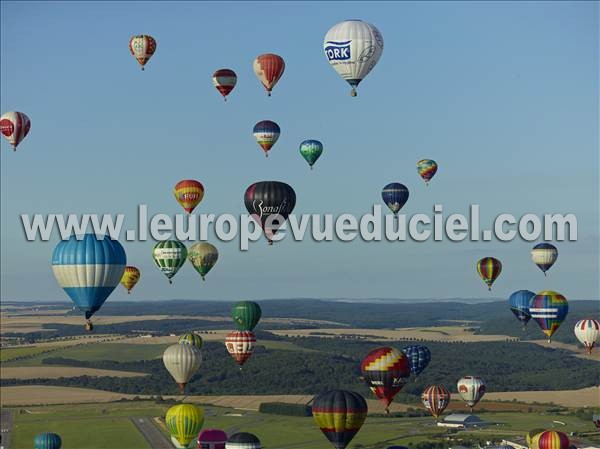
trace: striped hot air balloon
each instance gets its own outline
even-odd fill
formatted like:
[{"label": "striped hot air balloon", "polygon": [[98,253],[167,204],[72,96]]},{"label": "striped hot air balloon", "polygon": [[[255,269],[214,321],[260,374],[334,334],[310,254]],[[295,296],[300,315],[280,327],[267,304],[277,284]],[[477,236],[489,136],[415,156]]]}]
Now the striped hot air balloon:
[{"label": "striped hot air balloon", "polygon": [[194,346],[198,349],[201,349],[203,345],[203,341],[200,335],[199,335],[195,333],[191,332],[182,335],[179,337],[178,342],[180,344],[188,344]]},{"label": "striped hot air balloon", "polygon": [[182,394],[186,385],[193,376],[199,369],[202,359],[202,353],[196,346],[187,344],[175,344],[168,347],[163,354],[163,362],[167,370],[171,375],[179,387]]},{"label": "striped hot air balloon", "polygon": [[254,136],[258,144],[263,150],[266,158],[268,157],[268,153],[277,141],[280,135],[281,130],[278,124],[272,121],[268,120],[264,120],[259,122],[254,126],[253,131]]},{"label": "striped hot air balloon", "polygon": [[188,251],[188,258],[193,267],[200,275],[202,280],[204,281],[206,275],[214,266],[217,262],[219,253],[215,246],[207,242],[200,242],[193,245]]},{"label": "striped hot air balloon", "polygon": [[385,407],[386,413],[389,413],[389,406],[396,394],[400,391],[407,381],[410,375],[410,368],[408,359],[404,353],[393,348],[389,347],[380,347],[369,352],[361,362],[361,371],[367,385],[376,397],[381,400]]},{"label": "striped hot air balloon", "polygon": [[558,252],[557,248],[553,245],[548,243],[540,243],[535,246],[531,251],[532,260],[543,272],[545,276],[547,271],[551,268],[556,261],[558,256]]},{"label": "striped hot air balloon", "polygon": [[152,36],[146,35],[135,35],[130,38],[129,44],[129,48],[131,53],[141,66],[141,70],[143,71],[147,62],[148,62],[155,52],[157,45],[155,40]]},{"label": "striped hot air balloon", "polygon": [[482,279],[486,284],[488,286],[488,290],[492,291],[491,290],[492,285],[499,276],[502,270],[502,266],[501,262],[497,259],[493,257],[484,257],[477,262],[477,271]]},{"label": "striped hot air balloon", "polygon": [[417,162],[417,170],[420,177],[425,181],[426,185],[428,185],[430,181],[436,173],[438,169],[438,165],[434,160],[428,159],[422,159]]},{"label": "striped hot air balloon", "polygon": [[233,305],[231,312],[231,316],[238,330],[246,331],[245,330],[253,331],[260,319],[262,314],[262,310],[258,303],[251,301],[242,301]]},{"label": "striped hot air balloon", "polygon": [[556,331],[567,316],[569,308],[567,300],[564,296],[559,293],[552,291],[542,291],[534,297],[530,306],[530,312],[531,316],[538,324],[547,337],[549,343],[552,336]]},{"label": "striped hot air balloon", "polygon": [[57,281],[71,299],[84,314],[87,321],[86,328],[90,331],[93,327],[89,319],[97,311],[120,282],[126,265],[126,257],[124,249],[118,241],[106,236],[98,236],[89,233],[82,236],[80,241],[74,234],[67,240],[59,242],[53,251],[52,260],[52,270]]},{"label": "striped hot air balloon", "polygon": [[204,422],[204,410],[197,406],[190,404],[179,404],[170,408],[167,412],[165,418],[165,424],[170,433],[182,446],[187,447],[191,442],[195,440]]},{"label": "striped hot air balloon", "polygon": [[173,193],[178,203],[183,207],[186,212],[191,213],[202,200],[205,192],[204,187],[199,181],[189,179],[180,181],[176,184],[173,190]]},{"label": "striped hot air balloon", "polygon": [[260,55],[254,60],[253,67],[256,75],[267,91],[268,96],[270,96],[273,88],[284,73],[285,67],[285,63],[282,57],[275,54],[268,53]]},{"label": "striped hot air balloon", "polygon": [[62,441],[60,436],[55,433],[44,432],[39,434],[34,437],[34,449],[61,449],[62,445]]},{"label": "striped hot air balloon", "polygon": [[510,295],[509,300],[510,309],[515,316],[523,325],[525,327],[531,318],[530,310],[529,310],[531,302],[535,296],[534,292],[527,290],[520,290],[515,292]]},{"label": "striped hot air balloon", "polygon": [[600,322],[594,319],[588,318],[589,319],[584,319],[577,322],[574,328],[574,332],[576,337],[583,345],[586,349],[590,355],[594,346],[600,339]]},{"label": "striped hot air balloon", "polygon": [[254,333],[250,331],[234,331],[227,334],[225,343],[227,351],[240,367],[249,359],[253,352],[256,342],[256,337]]},{"label": "striped hot air balloon", "polygon": [[219,69],[213,73],[212,80],[213,84],[223,97],[225,102],[227,101],[227,97],[234,88],[237,82],[237,77],[236,73],[232,70],[228,69]]},{"label": "striped hot air balloon", "polygon": [[301,155],[307,162],[312,170],[315,163],[321,155],[323,151],[323,146],[321,142],[317,140],[304,140],[300,145],[299,151]]},{"label": "striped hot air balloon", "polygon": [[167,278],[172,285],[172,279],[183,265],[185,263],[187,256],[187,250],[184,244],[176,240],[167,240],[156,244],[153,249],[153,259],[156,265]]},{"label": "striped hot air balloon", "polygon": [[312,412],[314,421],[335,449],[345,449],[361,428],[367,416],[368,410],[367,404],[364,398],[359,394],[351,391],[339,390],[333,390],[321,394],[313,399]]},{"label": "striped hot air balloon", "polygon": [[229,449],[261,449],[262,447],[260,439],[256,436],[250,433],[246,432],[241,432],[233,434],[229,437],[224,448]]},{"label": "striped hot air balloon", "polygon": [[425,407],[432,415],[436,420],[441,415],[448,405],[451,398],[451,394],[444,385],[433,385],[426,387],[421,396],[422,403]]},{"label": "striped hot air balloon", "polygon": [[128,294],[130,294],[132,289],[138,282],[140,278],[141,274],[138,268],[133,266],[126,266],[120,282],[122,286],[126,289]]},{"label": "striped hot air balloon", "polygon": [[401,351],[407,356],[411,372],[417,377],[423,372],[430,362],[431,358],[431,352],[426,346],[422,345],[411,345],[406,347]]},{"label": "striped hot air balloon", "polygon": [[473,376],[463,376],[457,383],[457,389],[460,396],[470,408],[472,413],[474,407],[484,395],[486,391],[486,386],[484,381],[482,378]]},{"label": "striped hot air balloon", "polygon": [[404,185],[400,183],[390,183],[383,187],[381,194],[383,201],[388,207],[392,211],[396,218],[398,217],[398,213],[408,200],[409,196],[409,192],[408,188]]},{"label": "striped hot air balloon", "polygon": [[226,443],[228,439],[227,434],[223,430],[219,429],[203,429],[199,434],[197,439],[197,443],[198,449],[226,449]]},{"label": "striped hot air balloon", "polygon": [[14,151],[16,151],[17,147],[22,140],[26,137],[30,130],[31,124],[29,117],[24,113],[16,111],[11,111],[3,114],[0,118],[0,131],[7,140],[12,146]]},{"label": "striped hot air balloon", "polygon": [[559,431],[547,430],[533,437],[533,445],[539,449],[569,449],[570,443],[569,439],[565,433]]}]

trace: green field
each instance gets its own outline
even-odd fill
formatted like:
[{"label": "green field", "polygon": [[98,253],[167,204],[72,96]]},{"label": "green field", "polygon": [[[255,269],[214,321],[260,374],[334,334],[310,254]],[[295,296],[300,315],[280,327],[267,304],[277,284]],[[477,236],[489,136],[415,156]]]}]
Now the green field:
[{"label": "green field", "polygon": [[311,352],[320,352],[310,348],[302,347],[293,343],[288,341],[268,340],[261,340],[257,342],[257,346],[263,346],[267,349],[280,350],[298,351]]},{"label": "green field", "polygon": [[[108,404],[93,404],[66,406],[27,407],[27,412],[15,410],[14,449],[29,449],[34,434],[44,431],[55,431],[63,437],[65,449],[144,449],[148,447],[144,439],[130,421],[128,417],[148,417],[163,416],[169,406],[150,402],[124,402]],[[247,431],[255,434],[261,439],[264,449],[283,449],[287,448],[322,449],[329,447],[327,442],[311,418],[288,417],[214,407],[204,407],[206,417],[204,427],[222,428],[229,432]],[[448,435],[447,431],[436,426],[433,418],[401,418],[369,417],[365,424],[348,449],[381,449],[393,444],[417,443],[430,439],[438,439]],[[515,413],[480,413],[480,417],[491,425],[478,431],[457,433],[459,437],[475,436],[493,438],[523,436],[529,429],[539,427],[550,429],[554,428],[568,432],[590,432],[594,430],[592,423],[572,416],[533,413],[529,414]],[[565,426],[553,423],[554,420],[563,421]],[[590,441],[599,441],[591,437]]]},{"label": "green field", "polygon": [[4,348],[0,350],[0,362],[6,362],[15,358],[31,356],[45,352],[52,351],[48,354],[54,353],[54,348],[48,347],[25,346],[25,347],[8,348]]}]

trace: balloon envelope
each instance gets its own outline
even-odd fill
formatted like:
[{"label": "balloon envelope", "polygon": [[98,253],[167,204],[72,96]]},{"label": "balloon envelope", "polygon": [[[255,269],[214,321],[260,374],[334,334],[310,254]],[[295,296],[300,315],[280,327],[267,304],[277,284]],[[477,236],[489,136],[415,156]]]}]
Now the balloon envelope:
[{"label": "balloon envelope", "polygon": [[213,73],[212,80],[214,86],[220,93],[226,101],[226,98],[236,85],[237,81],[237,77],[236,73],[232,70],[228,69],[219,69]]},{"label": "balloon envelope", "polygon": [[318,159],[321,155],[323,151],[323,146],[321,142],[317,140],[304,140],[300,145],[299,151],[301,155],[307,162],[312,169],[313,166]]},{"label": "balloon envelope", "polygon": [[223,430],[219,429],[203,429],[199,434],[197,439],[197,443],[198,449],[225,449],[228,438],[227,434]]},{"label": "balloon envelope", "polygon": [[470,376],[463,376],[457,383],[457,389],[460,396],[467,404],[472,409],[476,405],[486,392],[486,386],[484,381],[480,377]]},{"label": "balloon envelope", "polygon": [[133,288],[138,282],[141,274],[138,268],[133,266],[126,266],[120,282],[122,286],[126,289],[129,294]]},{"label": "balloon envelope", "polygon": [[236,433],[230,436],[227,441],[225,447],[227,449],[261,449],[261,443],[260,439],[256,436],[250,433],[244,432],[239,432],[241,433]]},{"label": "balloon envelope", "polygon": [[74,234],[67,240],[62,241],[57,244],[52,255],[52,267],[54,275],[58,283],[81,311],[85,314],[87,320],[97,311],[120,282],[126,266],[126,257],[124,249],[118,241],[106,236],[97,236],[93,234],[85,234],[80,241]]},{"label": "balloon envelope", "polygon": [[177,201],[183,208],[186,212],[191,213],[202,200],[204,195],[204,186],[198,181],[189,179],[180,181],[176,184],[173,190],[173,193]]},{"label": "balloon envelope", "polygon": [[321,394],[314,398],[312,407],[313,419],[317,425],[335,449],[345,449],[361,428],[367,416],[368,410],[367,404],[364,398],[359,394],[351,391],[339,390],[333,390]]},{"label": "balloon envelope", "polygon": [[277,181],[261,181],[253,184],[247,188],[244,197],[244,202],[247,210],[252,217],[261,227],[270,243],[272,243],[271,239],[282,225],[294,208],[296,203],[296,195],[294,189],[289,185],[285,183]]},{"label": "balloon envelope", "polygon": [[185,344],[175,344],[168,347],[163,354],[163,362],[166,368],[180,388],[183,393],[185,386],[188,382],[199,369],[202,359],[202,355],[199,349],[193,345]]},{"label": "balloon envelope", "polygon": [[408,359],[404,353],[393,348],[389,347],[382,347],[373,350],[367,354],[361,363],[361,371],[367,385],[376,397],[382,401],[387,411],[390,404],[396,394],[400,391],[407,381],[410,375],[410,368]]},{"label": "balloon envelope", "polygon": [[250,331],[233,331],[226,336],[225,346],[227,350],[236,363],[241,366],[249,359],[253,352],[256,341],[256,337],[254,333]]},{"label": "balloon envelope", "polygon": [[552,291],[542,291],[533,298],[530,308],[531,317],[535,320],[545,334],[550,339],[557,330],[567,316],[569,308],[567,300],[564,296],[559,293]]},{"label": "balloon envelope", "polygon": [[404,185],[400,183],[390,183],[385,186],[382,190],[382,197],[383,201],[388,207],[396,216],[400,210],[405,204],[409,197],[409,192],[408,188]]},{"label": "balloon envelope", "polygon": [[422,159],[417,162],[417,170],[420,177],[424,180],[427,185],[436,173],[438,169],[438,165],[434,160],[428,159]]},{"label": "balloon envelope", "polygon": [[16,111],[11,111],[3,114],[0,118],[0,132],[13,147],[15,151],[20,142],[26,137],[30,130],[31,124],[29,117],[24,113]]},{"label": "balloon envelope", "polygon": [[194,268],[201,276],[202,280],[205,280],[206,275],[213,267],[217,262],[219,253],[216,247],[207,242],[200,242],[193,245],[188,251],[188,259]]},{"label": "balloon envelope", "polygon": [[190,444],[197,436],[204,422],[204,412],[200,407],[190,404],[179,404],[170,408],[167,412],[165,418],[165,424],[171,435],[184,447]]},{"label": "balloon envelope", "polygon": [[529,308],[534,297],[535,297],[535,293],[531,291],[527,290],[518,290],[510,295],[509,300],[510,309],[517,319],[525,325],[528,323],[531,318]]},{"label": "balloon envelope", "polygon": [[55,433],[44,432],[39,434],[34,437],[34,449],[61,449],[62,445],[62,441],[60,436]]},{"label": "balloon envelope", "polygon": [[502,270],[502,266],[501,262],[497,259],[493,257],[484,257],[478,261],[476,267],[479,274],[481,278],[486,284],[488,286],[488,290],[491,290],[492,285],[497,278],[500,274]]},{"label": "balloon envelope", "polygon": [[569,439],[565,433],[558,431],[547,430],[533,437],[533,445],[538,447],[536,449],[569,449],[570,443]]},{"label": "balloon envelope", "polygon": [[188,344],[194,346],[198,349],[200,350],[201,349],[203,345],[203,341],[200,335],[199,335],[195,333],[187,333],[182,335],[181,335],[178,340],[179,345],[180,344]]},{"label": "balloon envelope", "polygon": [[271,96],[271,92],[273,88],[277,83],[283,74],[285,69],[285,62],[281,56],[269,53],[260,55],[256,58],[253,64],[253,68],[256,75],[267,91],[268,96]]},{"label": "balloon envelope", "polygon": [[152,36],[146,35],[136,35],[130,38],[129,44],[129,48],[132,55],[138,62],[143,70],[146,64],[154,54],[156,50],[157,45],[155,40]]},{"label": "balloon envelope", "polygon": [[281,133],[281,130],[278,124],[272,121],[268,120],[264,120],[255,124],[253,130],[253,134],[258,144],[263,150],[266,156],[268,156],[268,153],[277,141]]},{"label": "balloon envelope", "polygon": [[451,398],[451,394],[444,385],[432,385],[427,387],[426,387],[421,396],[422,403],[429,412],[436,418],[440,416],[449,404]]},{"label": "balloon envelope", "polygon": [[531,251],[532,260],[545,274],[553,265],[556,261],[558,256],[558,252],[557,248],[553,245],[548,243],[540,243],[535,246]]},{"label": "balloon envelope", "polygon": [[237,303],[232,307],[231,316],[238,329],[244,331],[252,331],[258,323],[262,315],[262,311],[258,303],[251,301],[242,301]]},{"label": "balloon envelope", "polygon": [[187,256],[187,250],[184,244],[176,240],[169,240],[165,241],[159,242],[153,247],[153,259],[156,265],[162,273],[166,276],[172,284],[171,280],[183,265],[185,263]]},{"label": "balloon envelope", "polygon": [[583,345],[590,355],[594,346],[600,339],[600,321],[594,319],[588,318],[577,322],[574,328],[574,332],[576,337]]},{"label": "balloon envelope", "polygon": [[428,365],[431,359],[431,352],[426,346],[422,345],[412,345],[405,347],[402,351],[408,358],[410,368],[412,373],[416,376],[420,375]]}]

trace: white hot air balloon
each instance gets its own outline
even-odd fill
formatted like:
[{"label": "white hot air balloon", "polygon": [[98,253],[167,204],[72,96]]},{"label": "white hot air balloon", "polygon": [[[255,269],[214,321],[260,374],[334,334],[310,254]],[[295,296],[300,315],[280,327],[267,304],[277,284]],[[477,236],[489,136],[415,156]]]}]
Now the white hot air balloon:
[{"label": "white hot air balloon", "polygon": [[574,333],[577,338],[584,346],[590,355],[595,344],[599,341],[600,337],[600,322],[594,319],[588,318],[589,319],[584,319],[577,322],[574,328]]},{"label": "white hot air balloon", "polygon": [[181,392],[183,393],[187,383],[200,367],[202,356],[201,351],[192,345],[184,344],[174,344],[166,349],[163,355],[163,362],[166,368],[179,386]]},{"label": "white hot air balloon", "polygon": [[330,64],[342,78],[352,86],[351,95],[356,97],[356,88],[359,84],[370,72],[377,63],[381,56],[384,44],[382,35],[376,27],[366,22],[359,20],[348,20],[334,25],[326,34],[324,40],[324,52]]},{"label": "white hot air balloon", "polygon": [[548,243],[540,243],[535,246],[531,251],[532,261],[544,272],[544,276],[546,273],[553,265],[556,261],[558,257],[558,252],[557,248],[553,245]]},{"label": "white hot air balloon", "polygon": [[484,380],[479,377],[469,376],[463,376],[457,383],[457,389],[460,396],[467,404],[472,411],[474,406],[476,405],[486,392],[486,386]]}]

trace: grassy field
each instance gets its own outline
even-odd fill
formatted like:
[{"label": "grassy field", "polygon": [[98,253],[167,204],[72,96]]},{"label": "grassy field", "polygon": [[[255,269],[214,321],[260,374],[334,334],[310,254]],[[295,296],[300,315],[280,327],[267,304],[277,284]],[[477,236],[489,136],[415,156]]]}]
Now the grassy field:
[{"label": "grassy field", "polygon": [[16,358],[32,356],[37,354],[41,354],[48,351],[54,349],[52,348],[36,346],[22,346],[24,347],[6,348],[2,348],[0,351],[0,362],[6,362],[12,360]]},{"label": "grassy field", "polygon": [[87,376],[100,377],[106,376],[113,377],[136,377],[145,376],[148,374],[133,372],[112,370],[77,367],[47,366],[28,366],[10,367],[0,366],[0,378],[5,379],[13,378],[24,379],[54,379],[64,377],[77,377],[87,375]]}]

